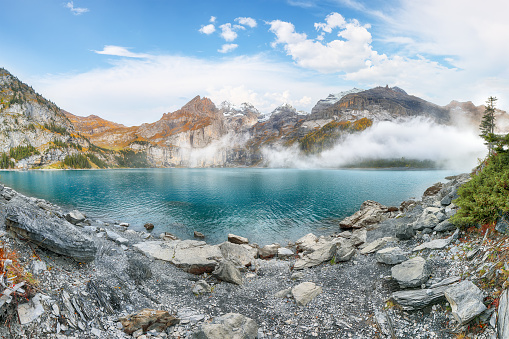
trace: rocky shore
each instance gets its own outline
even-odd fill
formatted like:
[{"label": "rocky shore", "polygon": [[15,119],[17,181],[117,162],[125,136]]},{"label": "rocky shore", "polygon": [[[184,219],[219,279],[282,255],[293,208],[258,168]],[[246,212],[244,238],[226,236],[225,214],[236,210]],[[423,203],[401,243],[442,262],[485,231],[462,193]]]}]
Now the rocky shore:
[{"label": "rocky shore", "polygon": [[[240,236],[226,234],[224,244],[211,245],[201,240],[180,240],[168,233],[158,234],[130,230],[129,225],[121,223],[110,224],[89,219],[78,211],[67,211],[44,200],[26,197],[7,187],[0,186],[0,241],[5,251],[17,253],[17,260],[37,282],[27,281],[25,286],[13,286],[4,277],[0,306],[0,337],[7,338],[367,338],[455,338],[464,334],[473,338],[509,338],[509,305],[506,279],[509,275],[509,264],[505,260],[509,240],[502,234],[472,234],[457,230],[447,219],[455,213],[454,200],[458,186],[469,179],[469,175],[461,175],[430,187],[419,201],[405,201],[398,207],[388,207],[367,200],[356,213],[338,223],[338,233],[333,236],[319,237],[309,234],[286,246],[275,244],[259,246]],[[9,270],[9,263],[4,260],[2,266]]]}]

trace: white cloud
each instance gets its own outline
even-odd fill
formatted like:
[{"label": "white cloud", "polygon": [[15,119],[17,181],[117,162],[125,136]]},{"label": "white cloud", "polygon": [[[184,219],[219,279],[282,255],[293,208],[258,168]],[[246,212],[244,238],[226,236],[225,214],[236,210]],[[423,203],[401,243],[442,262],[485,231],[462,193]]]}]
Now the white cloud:
[{"label": "white cloud", "polygon": [[128,48],[123,47],[119,46],[109,45],[105,45],[102,51],[96,51],[94,50],[95,53],[99,54],[116,56],[134,58],[147,58],[151,56],[149,54],[139,53],[134,53],[129,51]]},{"label": "white cloud", "polygon": [[214,25],[212,24],[207,24],[209,25],[202,26],[199,31],[204,34],[208,35],[212,34],[216,30]]},{"label": "white cloud", "polygon": [[75,15],[80,15],[84,13],[89,12],[89,9],[87,8],[74,7],[73,1],[70,1],[65,4],[66,9],[67,8],[70,9],[71,12]]},{"label": "white cloud", "polygon": [[326,23],[315,23],[314,25],[316,30],[321,30],[328,33],[331,33],[333,29],[338,28],[344,27],[346,23],[345,19],[344,18],[341,14],[337,13],[330,13],[326,18]]},{"label": "white cloud", "polygon": [[234,50],[239,46],[236,44],[223,44],[221,49],[218,50],[218,52],[223,53],[227,53],[232,51]]},{"label": "white cloud", "polygon": [[217,18],[215,16],[211,16],[210,20],[209,21],[209,22],[214,23],[215,23]]},{"label": "white cloud", "polygon": [[252,28],[256,27],[257,25],[257,23],[255,19],[248,17],[239,17],[234,20],[237,22],[241,25],[248,26]]},{"label": "white cloud", "polygon": [[226,41],[230,42],[235,40],[237,37],[238,36],[236,32],[232,29],[232,25],[229,23],[227,23],[220,26],[219,26],[222,31],[221,33],[221,37]]}]

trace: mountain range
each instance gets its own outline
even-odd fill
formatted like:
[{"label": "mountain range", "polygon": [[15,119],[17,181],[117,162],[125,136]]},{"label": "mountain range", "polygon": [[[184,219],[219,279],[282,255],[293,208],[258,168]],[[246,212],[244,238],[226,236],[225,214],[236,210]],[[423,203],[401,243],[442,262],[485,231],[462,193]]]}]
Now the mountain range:
[{"label": "mountain range", "polygon": [[[419,117],[444,125],[465,124],[477,127],[484,111],[484,106],[476,106],[470,102],[452,102],[446,106],[439,106],[409,94],[397,87],[378,87],[367,90],[356,89],[331,95],[318,101],[310,113],[298,111],[290,105],[284,103],[272,112],[260,112],[252,105],[247,103],[237,106],[224,102],[217,106],[209,99],[196,96],[179,110],[165,114],[156,122],[129,127],[103,119],[96,115],[81,117],[61,109],[37,93],[6,70],[0,68],[0,168],[49,168],[162,167],[214,167],[237,166],[266,166],[263,149],[295,149],[302,155],[316,154],[332,147],[348,134],[361,133],[380,121],[394,121]],[[504,128],[509,125],[509,118],[506,112],[497,110],[497,124]]]}]

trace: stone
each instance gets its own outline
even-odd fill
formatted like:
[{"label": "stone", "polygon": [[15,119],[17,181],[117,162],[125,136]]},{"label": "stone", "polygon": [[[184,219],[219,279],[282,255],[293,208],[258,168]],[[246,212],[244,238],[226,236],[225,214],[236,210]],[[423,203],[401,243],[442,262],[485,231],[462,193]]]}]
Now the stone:
[{"label": "stone", "polygon": [[35,260],[31,262],[30,267],[32,274],[37,275],[38,275],[47,270],[47,266],[45,262],[40,260]]},{"label": "stone", "polygon": [[158,332],[162,332],[166,330],[166,328],[174,325],[179,323],[179,319],[169,314],[167,311],[150,309],[144,309],[134,314],[119,318],[119,320],[123,327],[124,332],[128,334],[132,334],[136,331],[140,329],[145,333],[148,331],[155,329]]},{"label": "stone", "polygon": [[432,229],[440,223],[440,221],[435,214],[427,214],[425,210],[422,215],[413,223],[413,228],[416,230],[423,230],[427,228]]},{"label": "stone", "polygon": [[178,240],[180,239],[176,236],[168,232],[164,232],[159,235],[159,238],[165,241],[171,241]]},{"label": "stone", "polygon": [[389,247],[391,248],[387,248],[377,251],[376,256],[376,258],[377,262],[392,265],[400,264],[408,259],[408,253],[404,252],[401,248],[397,247]]},{"label": "stone", "polygon": [[324,244],[319,248],[315,250],[315,251],[305,255],[300,259],[295,262],[293,269],[295,270],[299,270],[316,266],[324,262],[332,259],[335,254],[337,246],[334,242],[329,242]]},{"label": "stone", "polygon": [[481,290],[469,280],[465,280],[453,286],[452,286],[445,290],[444,294],[451,306],[453,317],[462,325],[463,325],[469,322],[487,309],[483,302],[484,297]]},{"label": "stone", "polygon": [[248,244],[249,242],[247,238],[239,236],[232,234],[228,234],[228,241],[235,244]]},{"label": "stone", "polygon": [[352,237],[351,235],[350,240],[353,246],[358,246],[364,244],[367,240],[367,230],[363,229],[357,229],[352,232]]},{"label": "stone", "polygon": [[133,247],[147,256],[153,258],[167,261],[189,273],[196,274],[211,273],[215,268],[219,261],[224,260],[219,246],[215,245],[207,245],[204,241],[190,240],[175,240],[173,241],[147,241],[136,244]]},{"label": "stone", "polygon": [[278,258],[284,259],[287,258],[292,258],[290,257],[294,256],[294,252],[290,249],[283,247],[279,248],[278,247],[278,252],[277,254]]},{"label": "stone", "polygon": [[308,234],[298,239],[295,243],[298,252],[312,251],[314,246],[318,241],[318,237],[311,233]]},{"label": "stone", "polygon": [[85,221],[86,217],[85,215],[80,212],[76,210],[72,210],[74,211],[71,211],[65,215],[65,219],[71,223],[75,225],[84,221]]},{"label": "stone", "polygon": [[131,225],[129,223],[123,222],[118,225],[124,227],[128,227]]},{"label": "stone", "polygon": [[456,226],[448,221],[449,220],[445,220],[441,222],[434,228],[434,231],[441,232],[443,232],[452,231],[456,229]]},{"label": "stone", "polygon": [[23,304],[18,304],[17,310],[20,323],[22,325],[29,323],[35,320],[44,313],[44,308],[41,302],[42,300],[50,297],[44,297],[42,294],[38,293],[28,302]]},{"label": "stone", "polygon": [[242,283],[242,277],[241,273],[237,267],[230,261],[224,260],[219,263],[216,267],[216,269],[211,273],[215,276],[220,280],[231,283],[239,285],[243,284]]},{"label": "stone", "polygon": [[149,279],[153,276],[150,266],[146,264],[140,260],[135,258],[129,258],[128,263],[127,272],[130,278],[134,280],[137,284],[141,284]]},{"label": "stone", "polygon": [[126,244],[130,241],[117,233],[110,230],[106,230],[106,232],[107,238],[120,244]]},{"label": "stone", "polygon": [[194,286],[192,290],[193,294],[198,295],[207,293],[211,293],[212,289],[210,285],[204,280],[199,280]]},{"label": "stone", "polygon": [[377,251],[386,245],[388,241],[392,241],[394,239],[391,237],[382,237],[384,238],[379,238],[368,244],[361,250],[361,254],[368,254],[373,253]]},{"label": "stone", "polygon": [[400,306],[403,310],[410,311],[421,309],[433,304],[441,302],[445,299],[444,292],[450,286],[441,286],[439,287],[426,289],[408,290],[404,290],[395,292],[391,294],[390,299],[391,300]]},{"label": "stone", "polygon": [[270,245],[266,245],[261,248],[258,249],[258,256],[262,259],[268,259],[272,258],[277,255],[278,251],[278,250],[281,246],[278,244],[272,244]]},{"label": "stone", "polygon": [[251,266],[257,256],[258,253],[257,249],[245,244],[237,244],[230,242],[225,242],[221,244],[220,243],[219,247],[224,258],[232,262],[238,266],[246,267]]},{"label": "stone", "polygon": [[395,234],[398,239],[403,240],[407,240],[412,239],[415,235],[415,231],[412,224],[402,224],[398,226],[397,225]]},{"label": "stone", "polygon": [[154,225],[151,223],[145,223],[144,226],[145,229],[149,231],[154,229]]},{"label": "stone", "polygon": [[291,289],[291,293],[295,300],[297,305],[301,306],[305,306],[307,304],[318,295],[322,292],[322,287],[318,286],[311,282],[304,282],[296,286]]},{"label": "stone", "polygon": [[292,296],[292,290],[293,289],[289,288],[280,291],[274,294],[274,297],[279,298],[283,298]]},{"label": "stone", "polygon": [[509,290],[507,289],[502,292],[499,301],[498,311],[497,328],[497,339],[509,338]]},{"label": "stone", "polygon": [[192,338],[199,339],[253,339],[257,338],[258,332],[258,326],[255,321],[247,317],[237,313],[229,313],[219,317],[215,318],[212,323],[202,324],[199,330],[193,333]]},{"label": "stone", "polygon": [[23,201],[14,197],[6,208],[6,218],[5,223],[8,229],[42,247],[59,254],[71,257],[79,262],[89,262],[94,260],[97,250],[96,243],[83,232],[64,219],[60,219],[53,214],[45,211],[32,204]]},{"label": "stone", "polygon": [[341,242],[337,243],[337,247],[335,255],[335,261],[338,262],[345,262],[350,260],[355,254],[356,250],[349,241],[344,241],[346,242]]},{"label": "stone", "polygon": [[419,287],[428,280],[429,276],[429,270],[425,259],[421,257],[415,257],[397,265],[393,266],[391,270],[392,276],[398,283],[401,288]]},{"label": "stone", "polygon": [[503,214],[497,221],[497,222],[495,226],[495,230],[502,234],[509,234],[509,222],[507,214]]},{"label": "stone", "polygon": [[449,245],[453,240],[457,239],[457,238],[459,234],[459,229],[456,229],[456,230],[453,235],[445,239],[438,239],[427,242],[415,247],[412,251],[419,251],[425,249],[431,249],[433,250],[438,249],[442,249]]},{"label": "stone", "polygon": [[204,239],[205,237],[206,236],[202,233],[197,231],[194,231],[194,236],[195,238]]},{"label": "stone", "polygon": [[346,229],[355,228],[362,228],[374,224],[378,223],[384,220],[388,217],[388,208],[375,201],[368,200],[368,201],[363,202],[359,210],[352,215],[342,220],[339,224],[340,228]]}]

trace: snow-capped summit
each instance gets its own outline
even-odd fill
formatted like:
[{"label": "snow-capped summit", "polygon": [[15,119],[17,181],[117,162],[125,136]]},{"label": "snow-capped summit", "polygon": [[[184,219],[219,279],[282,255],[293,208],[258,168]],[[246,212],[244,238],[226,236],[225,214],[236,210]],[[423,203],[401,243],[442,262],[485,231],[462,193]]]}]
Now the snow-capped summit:
[{"label": "snow-capped summit", "polygon": [[360,92],[364,91],[363,89],[353,88],[353,89],[346,91],[341,92],[334,94],[329,94],[327,98],[323,99],[320,99],[315,106],[311,109],[311,114],[316,113],[327,108],[331,106],[337,102],[343,97],[346,95]]}]

